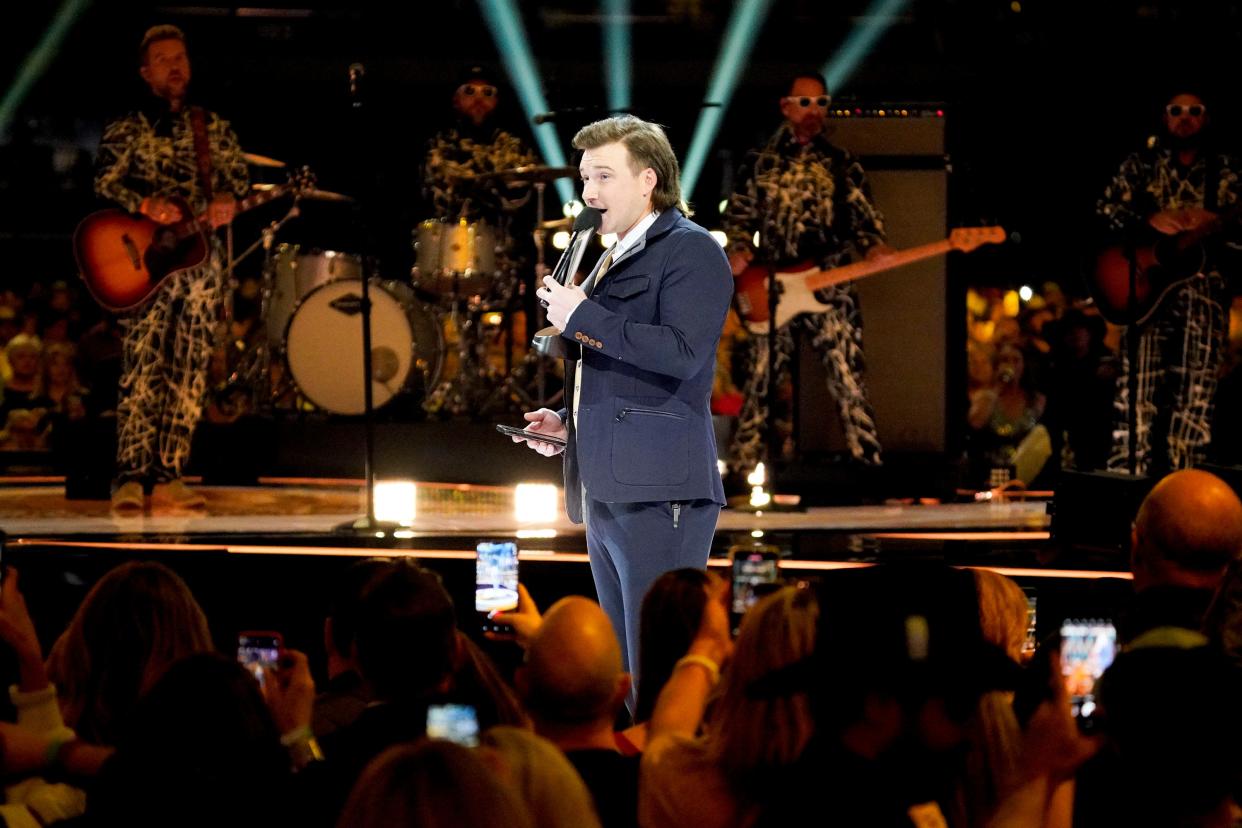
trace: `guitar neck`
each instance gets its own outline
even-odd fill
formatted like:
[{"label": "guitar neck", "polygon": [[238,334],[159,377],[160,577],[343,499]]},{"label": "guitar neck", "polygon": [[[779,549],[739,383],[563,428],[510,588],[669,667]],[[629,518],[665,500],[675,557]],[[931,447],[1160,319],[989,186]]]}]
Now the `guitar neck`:
[{"label": "guitar neck", "polygon": [[[283,184],[268,190],[259,191],[237,201],[235,208],[235,214],[240,214],[260,206],[285,195],[294,188],[291,184]],[[212,229],[208,218],[209,210],[204,210],[178,226],[177,235],[181,238],[185,238],[198,232]]]},{"label": "guitar neck", "polygon": [[948,238],[939,241],[899,251],[878,261],[862,261],[820,272],[806,279],[807,286],[812,290],[818,290],[838,284],[854,280],[946,253],[954,248]]}]

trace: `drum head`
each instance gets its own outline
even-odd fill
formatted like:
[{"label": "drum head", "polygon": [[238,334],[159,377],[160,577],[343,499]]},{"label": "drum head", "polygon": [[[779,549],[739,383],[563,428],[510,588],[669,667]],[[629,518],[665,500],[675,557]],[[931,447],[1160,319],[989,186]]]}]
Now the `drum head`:
[{"label": "drum head", "polygon": [[[362,328],[360,306],[362,282],[351,279],[326,284],[316,288],[304,297],[292,315],[285,337],[286,358],[290,373],[301,393],[316,406],[332,413],[359,414],[365,412]],[[415,339],[405,306],[378,285],[373,284],[369,291],[372,306],[371,321],[372,385],[373,407],[377,409],[391,400],[407,383],[414,363]]]}]

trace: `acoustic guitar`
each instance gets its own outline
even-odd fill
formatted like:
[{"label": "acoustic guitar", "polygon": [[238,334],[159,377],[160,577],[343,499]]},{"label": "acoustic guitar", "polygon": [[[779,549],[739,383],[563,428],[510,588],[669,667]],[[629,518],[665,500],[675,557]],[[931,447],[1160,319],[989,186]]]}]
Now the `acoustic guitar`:
[{"label": "acoustic guitar", "polygon": [[[954,250],[970,252],[985,244],[1004,242],[1007,237],[1005,230],[998,226],[954,229],[947,239],[900,251],[875,261],[862,261],[826,270],[815,267],[775,274],[780,294],[777,310],[777,330],[799,314],[819,311],[826,306],[815,297],[814,291],[870,276]],[[748,329],[757,334],[767,333],[769,326],[768,282],[772,271],[763,265],[752,265],[735,278],[736,297],[739,313]]]},{"label": "acoustic guitar", "polygon": [[[90,293],[101,306],[112,312],[129,311],[146,303],[167,279],[184,270],[201,266],[209,254],[208,234],[212,229],[206,211],[195,215],[182,199],[170,199],[186,218],[174,223],[161,224],[141,214],[132,214],[119,209],[105,209],[91,214],[80,222],[74,233],[74,250],[80,274]],[[304,167],[282,185],[257,192],[237,202],[236,210],[239,214],[288,194],[295,194],[314,187],[314,175]]]},{"label": "acoustic guitar", "polygon": [[1169,293],[1205,270],[1208,259],[1204,243],[1242,216],[1242,205],[1237,205],[1193,229],[1172,235],[1163,235],[1152,229],[1145,240],[1132,248],[1135,270],[1135,305],[1132,313],[1129,303],[1130,295],[1131,251],[1124,245],[1113,245],[1105,248],[1097,256],[1094,269],[1087,276],[1087,287],[1102,316],[1113,324],[1142,326],[1149,321]]}]

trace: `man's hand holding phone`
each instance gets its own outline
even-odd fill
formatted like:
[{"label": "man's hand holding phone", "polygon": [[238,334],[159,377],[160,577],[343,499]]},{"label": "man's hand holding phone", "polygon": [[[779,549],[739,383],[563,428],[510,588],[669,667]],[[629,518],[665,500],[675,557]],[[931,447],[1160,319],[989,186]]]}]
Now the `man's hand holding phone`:
[{"label": "man's hand holding phone", "polygon": [[[542,408],[536,411],[524,413],[524,419],[530,424],[526,427],[526,431],[541,433],[563,440],[567,440],[568,430],[556,412],[546,408]],[[563,448],[549,443],[516,436],[512,438],[514,442],[526,442],[530,448],[545,456],[553,456],[562,452]]]},{"label": "man's hand holding phone", "polygon": [[518,582],[519,599],[517,608],[509,611],[499,611],[492,614],[489,619],[497,624],[511,628],[510,632],[487,631],[483,634],[490,640],[514,640],[525,650],[543,622],[539,609],[524,585]]},{"label": "man's hand holding phone", "polygon": [[286,649],[282,653],[276,665],[266,668],[267,680],[264,684],[264,695],[269,709],[282,735],[290,733],[311,725],[315,688],[306,655],[298,651]]}]

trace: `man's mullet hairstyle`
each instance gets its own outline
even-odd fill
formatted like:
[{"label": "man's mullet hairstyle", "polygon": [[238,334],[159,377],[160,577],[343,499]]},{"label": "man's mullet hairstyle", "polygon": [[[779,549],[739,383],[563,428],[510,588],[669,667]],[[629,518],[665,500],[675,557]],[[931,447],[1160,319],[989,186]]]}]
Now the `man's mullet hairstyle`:
[{"label": "man's mullet hairstyle", "polygon": [[612,143],[620,142],[626,146],[631,164],[631,171],[635,173],[649,167],[655,171],[658,180],[652,194],[653,207],[661,212],[676,207],[687,217],[694,213],[681,195],[679,165],[662,126],[630,115],[620,115],[589,124],[578,131],[572,141],[573,148],[581,150],[594,149]]}]

